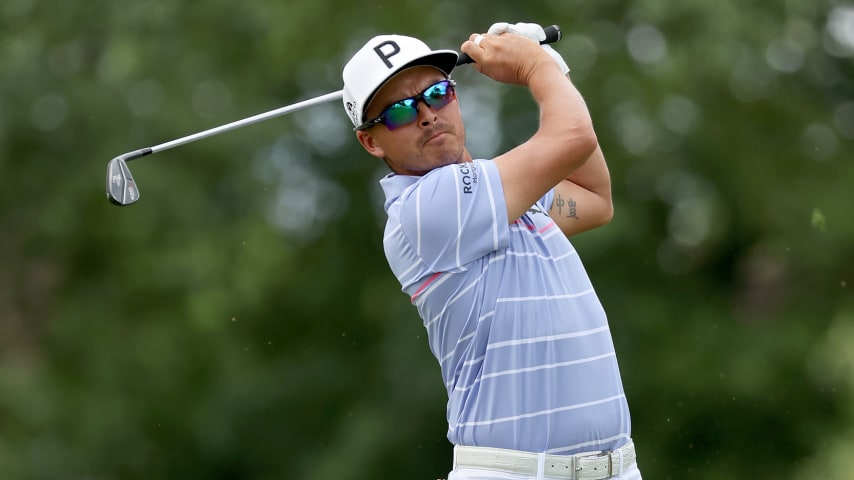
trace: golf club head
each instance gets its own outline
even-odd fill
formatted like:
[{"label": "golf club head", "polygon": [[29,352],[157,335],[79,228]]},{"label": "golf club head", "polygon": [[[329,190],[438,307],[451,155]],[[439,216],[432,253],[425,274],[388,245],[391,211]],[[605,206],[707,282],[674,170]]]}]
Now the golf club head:
[{"label": "golf club head", "polygon": [[124,158],[120,156],[114,158],[109,162],[106,181],[106,194],[111,203],[122,206],[128,205],[136,202],[139,198],[139,191]]}]

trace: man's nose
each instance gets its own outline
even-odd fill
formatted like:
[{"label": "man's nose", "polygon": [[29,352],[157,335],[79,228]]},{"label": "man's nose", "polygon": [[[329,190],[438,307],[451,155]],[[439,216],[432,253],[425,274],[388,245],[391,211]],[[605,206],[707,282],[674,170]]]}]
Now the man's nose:
[{"label": "man's nose", "polygon": [[418,114],[419,124],[422,126],[428,126],[433,123],[437,120],[437,116],[435,110],[427,104],[427,102],[422,98],[416,103],[416,107]]}]

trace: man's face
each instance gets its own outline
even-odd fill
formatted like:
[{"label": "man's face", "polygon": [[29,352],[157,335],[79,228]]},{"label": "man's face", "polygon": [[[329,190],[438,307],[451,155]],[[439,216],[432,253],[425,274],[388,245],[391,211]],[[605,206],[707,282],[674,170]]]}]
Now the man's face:
[{"label": "man's face", "polygon": [[[438,167],[450,164],[470,161],[471,157],[465,148],[465,133],[458,101],[454,100],[440,109],[435,110],[422,101],[417,102],[418,115],[414,122],[391,130],[382,124],[357,132],[358,140],[370,154],[384,159],[395,173],[406,175],[422,175]],[[405,70],[394,77],[381,88],[368,107],[365,118],[372,119],[380,115],[386,107],[400,100],[418,95],[430,86],[446,78],[442,72],[435,68],[427,66],[420,66]]]}]

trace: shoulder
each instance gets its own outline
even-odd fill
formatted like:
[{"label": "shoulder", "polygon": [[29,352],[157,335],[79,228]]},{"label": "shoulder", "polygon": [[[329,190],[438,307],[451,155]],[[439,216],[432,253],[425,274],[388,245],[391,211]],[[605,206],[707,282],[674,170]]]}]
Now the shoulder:
[{"label": "shoulder", "polygon": [[491,176],[492,183],[500,180],[498,170],[493,161],[489,160],[473,160],[475,161],[448,165],[435,169],[422,177],[418,183],[420,188],[428,188],[447,189],[449,193],[468,195],[476,194],[479,187],[489,188],[489,184],[483,184],[484,181],[489,182]]}]

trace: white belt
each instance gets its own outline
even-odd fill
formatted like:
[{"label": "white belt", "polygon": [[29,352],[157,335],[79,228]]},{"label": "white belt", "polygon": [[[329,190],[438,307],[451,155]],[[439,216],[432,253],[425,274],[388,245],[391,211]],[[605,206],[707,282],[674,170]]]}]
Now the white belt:
[{"label": "white belt", "polygon": [[[636,452],[633,444],[630,440],[626,445],[613,451],[594,454],[558,455],[545,455],[543,476],[553,478],[576,480],[594,480],[605,479],[625,471],[636,462]],[[454,468],[472,468],[526,475],[536,477],[538,468],[538,454],[530,452],[484,447],[456,446],[454,450]]]}]

